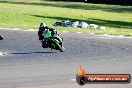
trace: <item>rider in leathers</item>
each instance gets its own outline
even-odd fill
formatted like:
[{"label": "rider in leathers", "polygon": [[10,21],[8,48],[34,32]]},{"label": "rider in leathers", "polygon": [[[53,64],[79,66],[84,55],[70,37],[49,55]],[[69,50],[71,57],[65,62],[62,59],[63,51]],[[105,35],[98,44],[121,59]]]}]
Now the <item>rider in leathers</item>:
[{"label": "rider in leathers", "polygon": [[[42,43],[42,47],[44,48],[48,48],[48,41],[46,41],[45,36],[44,36],[46,32],[47,31],[51,31],[51,37],[55,37],[58,36],[56,37],[62,40],[62,38],[58,35],[60,34],[57,34],[57,31],[55,29],[47,27],[48,26],[44,23],[40,23],[39,29],[38,33],[39,39]],[[63,47],[64,49],[63,44],[60,44],[62,45],[62,49]]]}]

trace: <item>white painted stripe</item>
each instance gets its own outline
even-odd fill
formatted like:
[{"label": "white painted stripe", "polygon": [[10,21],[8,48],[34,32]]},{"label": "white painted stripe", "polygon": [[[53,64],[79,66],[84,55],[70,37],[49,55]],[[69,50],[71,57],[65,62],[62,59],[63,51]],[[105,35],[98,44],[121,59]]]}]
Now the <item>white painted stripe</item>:
[{"label": "white painted stripe", "polygon": [[103,37],[116,38],[132,38],[130,35],[130,37],[122,35],[117,35],[119,36],[105,34],[103,35],[94,35],[97,37]]},{"label": "white painted stripe", "polygon": [[83,33],[81,32],[75,32],[78,33]]},{"label": "white painted stripe", "polygon": [[6,55],[7,53],[0,52],[0,56]]},{"label": "white painted stripe", "polygon": [[4,53],[0,52],[0,56],[4,55],[2,54]]},{"label": "white painted stripe", "polygon": [[20,30],[22,29],[16,28],[11,29],[14,30]]},{"label": "white painted stripe", "polygon": [[27,30],[16,28],[0,28],[0,30],[15,30],[28,31],[38,31],[38,29],[25,29]]},{"label": "white painted stripe", "polygon": [[0,28],[0,30],[21,30],[23,29],[15,28]]},{"label": "white painted stripe", "polygon": [[9,30],[11,28],[0,28],[0,30],[4,30],[2,29],[6,30]]},{"label": "white painted stripe", "polygon": [[25,31],[39,31],[36,29],[29,29],[27,30],[22,30]]},{"label": "white painted stripe", "polygon": [[94,34],[96,33],[89,33],[93,35]]}]

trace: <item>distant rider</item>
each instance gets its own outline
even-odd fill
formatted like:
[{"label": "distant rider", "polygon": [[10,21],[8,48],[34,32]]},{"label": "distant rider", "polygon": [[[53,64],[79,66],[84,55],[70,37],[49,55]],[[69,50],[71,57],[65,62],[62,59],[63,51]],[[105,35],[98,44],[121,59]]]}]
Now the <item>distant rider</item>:
[{"label": "distant rider", "polygon": [[[48,26],[44,23],[40,23],[39,29],[38,33],[39,39],[42,43],[42,47],[44,48],[48,48],[48,40],[46,40],[50,37],[56,37],[62,40],[62,39],[57,32],[57,30],[52,28],[46,27]],[[51,33],[49,35],[47,31],[50,31]],[[63,48],[64,48],[63,45],[64,44],[61,44]]]}]

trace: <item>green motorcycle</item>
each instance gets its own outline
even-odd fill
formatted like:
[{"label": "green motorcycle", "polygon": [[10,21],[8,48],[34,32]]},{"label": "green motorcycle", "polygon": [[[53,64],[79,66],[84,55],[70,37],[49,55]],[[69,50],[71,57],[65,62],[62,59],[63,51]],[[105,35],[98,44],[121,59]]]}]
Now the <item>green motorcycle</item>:
[{"label": "green motorcycle", "polygon": [[44,33],[44,41],[47,43],[44,43],[48,46],[45,48],[52,48],[50,49],[60,50],[62,53],[64,51],[63,44],[63,39],[57,34],[54,36],[50,35],[52,34],[51,31],[48,31]]}]

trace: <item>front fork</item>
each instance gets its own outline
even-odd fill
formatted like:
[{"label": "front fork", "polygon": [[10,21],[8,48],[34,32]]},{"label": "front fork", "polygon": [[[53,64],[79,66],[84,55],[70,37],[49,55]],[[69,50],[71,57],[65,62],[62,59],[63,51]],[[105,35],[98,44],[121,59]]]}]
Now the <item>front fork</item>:
[{"label": "front fork", "polygon": [[61,47],[63,47],[63,37],[62,39],[59,35],[55,36],[57,37],[60,43]]}]

